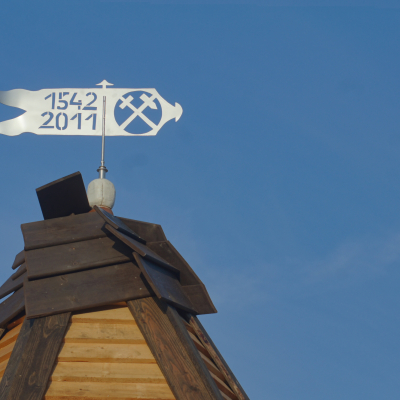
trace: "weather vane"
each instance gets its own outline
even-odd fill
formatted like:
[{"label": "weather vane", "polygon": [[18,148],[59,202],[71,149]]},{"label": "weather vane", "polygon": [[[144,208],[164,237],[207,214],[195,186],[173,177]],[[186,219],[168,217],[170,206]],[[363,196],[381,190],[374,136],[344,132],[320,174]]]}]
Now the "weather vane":
[{"label": "weather vane", "polygon": [[[98,84],[102,88],[75,88],[43,89],[36,91],[17,89],[6,91],[0,91],[0,103],[25,110],[25,113],[16,118],[0,122],[0,134],[15,136],[25,132],[29,132],[39,135],[79,135],[102,136],[102,151],[101,164],[98,170],[101,179],[105,179],[106,168],[104,163],[105,143],[105,136],[155,136],[165,123],[172,119],[178,121],[182,114],[182,107],[177,103],[173,106],[160,96],[156,89],[144,89],[108,88],[114,85],[104,80]],[[137,122],[145,122],[145,131],[140,133],[136,130],[143,130]],[[101,114],[102,124],[98,123]]]}]

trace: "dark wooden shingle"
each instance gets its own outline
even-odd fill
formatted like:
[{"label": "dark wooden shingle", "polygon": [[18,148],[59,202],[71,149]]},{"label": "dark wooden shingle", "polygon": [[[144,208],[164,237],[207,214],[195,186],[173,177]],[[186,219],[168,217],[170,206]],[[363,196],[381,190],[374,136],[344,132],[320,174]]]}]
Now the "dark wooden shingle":
[{"label": "dark wooden shingle", "polygon": [[127,262],[133,258],[130,248],[123,244],[118,239],[114,240],[108,237],[103,237],[95,239],[32,250],[26,252],[26,262],[28,269],[28,277],[30,280],[35,279],[63,274],[110,265]]},{"label": "dark wooden shingle", "polygon": [[184,291],[199,314],[207,314],[216,313],[217,311],[210,297],[204,284],[186,261],[169,241],[161,241],[163,242],[147,243],[147,247],[149,248],[168,262],[180,270],[180,282],[182,285]]},{"label": "dark wooden shingle", "polygon": [[16,280],[18,278],[27,271],[26,264],[25,262],[24,264],[22,264],[16,272],[11,276],[12,280]]},{"label": "dark wooden shingle", "polygon": [[189,312],[197,314],[197,312],[183,291],[178,279],[175,274],[146,259],[142,258],[139,254],[135,253],[133,254],[143,274],[155,293],[159,299],[163,300],[179,308]]},{"label": "dark wooden shingle", "polygon": [[142,243],[146,243],[147,242],[143,239],[123,222],[117,217],[114,216],[103,209],[97,206],[94,206],[94,208],[99,215],[103,218],[106,223],[110,225],[115,229],[124,234],[129,236],[138,241]]},{"label": "dark wooden shingle", "polygon": [[25,250],[29,250],[88,240],[106,236],[106,231],[102,229],[104,225],[104,221],[96,212],[84,214],[29,223],[20,225],[23,234],[25,245]]},{"label": "dark wooden shingle", "polygon": [[24,250],[21,251],[21,252],[16,255],[14,262],[12,266],[12,269],[16,269],[18,267],[22,264],[24,263],[25,259]]},{"label": "dark wooden shingle", "polygon": [[121,217],[117,217],[124,223],[146,241],[147,243],[152,242],[156,242],[163,241],[167,240],[167,239],[161,226],[157,224],[140,221],[130,219]]},{"label": "dark wooden shingle", "polygon": [[169,270],[175,274],[179,276],[180,272],[179,270],[164,260],[145,245],[122,233],[118,231],[109,225],[107,224],[105,227],[108,231],[112,233],[115,237],[119,239],[133,250],[139,254],[146,259],[155,263]]},{"label": "dark wooden shingle", "polygon": [[16,280],[12,279],[12,275],[0,288],[0,299],[17,290],[23,286],[23,283],[26,276],[26,273],[21,274]]},{"label": "dark wooden shingle", "polygon": [[25,309],[24,291],[22,287],[0,304],[0,328],[5,327],[9,321]]},{"label": "dark wooden shingle", "polygon": [[24,282],[24,287],[26,302],[26,313],[28,318],[35,318],[70,311],[75,311],[148,296],[153,295],[152,291],[142,277],[139,268],[132,262],[120,264],[67,274]]}]

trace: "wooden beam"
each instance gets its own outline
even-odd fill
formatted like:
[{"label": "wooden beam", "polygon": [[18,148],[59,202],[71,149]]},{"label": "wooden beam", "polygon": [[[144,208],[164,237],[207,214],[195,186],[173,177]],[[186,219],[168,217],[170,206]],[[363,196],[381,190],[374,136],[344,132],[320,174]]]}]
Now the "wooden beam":
[{"label": "wooden beam", "polygon": [[30,333],[23,349],[10,386],[6,397],[1,397],[2,400],[12,400],[16,399],[33,400],[42,400],[48,386],[50,376],[53,370],[68,324],[70,317],[70,313],[65,313],[34,320],[31,326]]},{"label": "wooden beam", "polygon": [[106,231],[102,229],[104,225],[104,220],[95,212],[43,221],[34,222],[20,225],[23,234],[25,245],[25,250],[30,250],[47,247],[93,239],[107,236]]},{"label": "wooden beam", "polygon": [[24,289],[20,288],[13,294],[0,304],[0,328],[4,328],[10,320],[16,316],[24,310],[25,306],[24,293]]},{"label": "wooden beam", "polygon": [[135,240],[110,226],[110,225],[106,224],[105,228],[110,232],[133,250],[139,254],[146,259],[159,265],[169,270],[178,276],[179,276],[180,272],[179,270],[164,260],[156,254],[145,245]]},{"label": "wooden beam", "polygon": [[83,180],[80,171],[52,182],[37,189],[36,190],[41,209],[45,220],[50,219],[64,217],[74,214],[80,214],[89,212],[91,208],[89,204]]},{"label": "wooden beam", "polygon": [[124,244],[117,240],[107,237],[95,239],[32,250],[26,252],[26,262],[28,269],[28,277],[30,280],[84,270],[96,268],[104,266],[127,262],[133,258],[131,250]]},{"label": "wooden beam", "polygon": [[10,389],[13,383],[16,376],[16,371],[21,362],[21,358],[27,343],[31,330],[34,320],[29,320],[25,319],[23,323],[17,339],[6,368],[0,384],[0,399],[5,400],[9,399],[9,395]]},{"label": "wooden beam", "polygon": [[152,291],[144,281],[141,276],[139,268],[132,262],[121,264],[47,278],[24,282],[24,287],[26,303],[26,313],[28,318],[35,318],[70,311],[75,311],[143,297],[153,295]]},{"label": "wooden beam", "polygon": [[16,269],[18,267],[22,264],[24,263],[25,259],[24,250],[21,251],[21,252],[16,255],[14,262],[12,266],[12,269]]},{"label": "wooden beam", "polygon": [[239,400],[249,400],[247,395],[234,375],[226,362],[209,336],[197,317],[190,315],[188,317],[190,326],[191,326],[216,365],[224,376],[225,379]]},{"label": "wooden beam", "polygon": [[203,362],[188,333],[176,311],[173,307],[155,298],[146,298],[127,302],[135,320],[166,379],[174,395],[177,400],[223,400],[219,390]]},{"label": "wooden beam", "polygon": [[197,312],[189,300],[184,293],[176,275],[169,271],[150,261],[143,258],[138,254],[134,253],[135,259],[147,281],[159,299],[163,300],[179,308],[189,312],[197,314]]},{"label": "wooden beam", "polygon": [[26,272],[18,278],[14,280],[13,280],[11,276],[0,288],[0,299],[17,290],[23,286],[23,283],[26,276]]},{"label": "wooden beam", "polygon": [[103,209],[97,206],[94,206],[94,208],[98,214],[99,215],[104,219],[104,221],[115,229],[124,234],[129,236],[138,241],[142,243],[146,243],[147,242],[143,239],[123,222],[117,217],[107,212]]},{"label": "wooden beam", "polygon": [[117,217],[147,242],[156,242],[163,241],[167,240],[162,228],[161,225],[129,219],[120,217]]}]

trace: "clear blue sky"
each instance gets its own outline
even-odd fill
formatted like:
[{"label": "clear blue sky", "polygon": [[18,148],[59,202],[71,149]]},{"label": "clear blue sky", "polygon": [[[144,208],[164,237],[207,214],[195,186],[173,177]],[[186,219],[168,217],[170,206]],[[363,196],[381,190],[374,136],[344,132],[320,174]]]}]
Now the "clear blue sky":
[{"label": "clear blue sky", "polygon": [[[168,122],[156,137],[113,137],[107,139],[106,164],[117,191],[116,215],[162,224],[166,234],[206,284],[219,312],[201,319],[251,399],[294,400],[399,400],[400,387],[400,293],[400,56],[400,2],[366,1],[371,7],[357,7],[361,2],[327,1],[302,3],[309,7],[293,7],[293,2],[202,2],[68,1],[2,1],[0,22],[0,90],[75,87],[91,87],[105,79],[119,87],[155,87],[168,102],[182,104],[182,120]],[[2,282],[11,274],[11,263],[24,244],[19,224],[42,219],[35,188],[78,170],[82,172],[86,185],[95,178],[100,156],[100,138],[84,137],[37,136],[27,133],[14,137],[0,136],[1,278]],[[15,110],[0,104],[0,121],[18,115]],[[272,7],[278,3],[287,7]]]}]

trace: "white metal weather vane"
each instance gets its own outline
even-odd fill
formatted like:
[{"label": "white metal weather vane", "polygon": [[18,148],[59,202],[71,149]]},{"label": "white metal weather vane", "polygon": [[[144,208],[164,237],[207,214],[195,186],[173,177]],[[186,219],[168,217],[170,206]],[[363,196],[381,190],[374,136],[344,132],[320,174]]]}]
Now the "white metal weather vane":
[{"label": "white metal weather vane", "polygon": [[[178,121],[182,114],[182,107],[177,103],[173,106],[160,96],[156,89],[133,89],[107,88],[113,85],[104,80],[98,84],[101,88],[84,89],[80,88],[43,89],[36,91],[18,89],[7,91],[0,91],[0,103],[25,110],[25,113],[16,118],[0,122],[0,134],[15,136],[25,132],[29,132],[40,135],[81,135],[102,136],[102,127],[106,136],[155,136],[165,123],[172,119]],[[132,131],[132,124],[137,117],[146,123],[147,132],[139,133]],[[155,117],[144,114],[152,110],[161,111]],[[131,102],[136,99],[136,106]],[[99,122],[103,115],[103,122]]]}]

